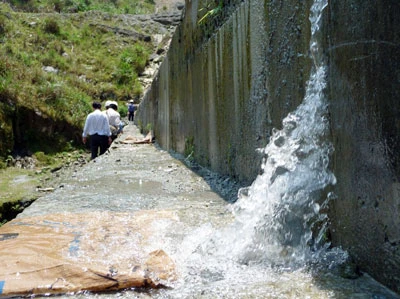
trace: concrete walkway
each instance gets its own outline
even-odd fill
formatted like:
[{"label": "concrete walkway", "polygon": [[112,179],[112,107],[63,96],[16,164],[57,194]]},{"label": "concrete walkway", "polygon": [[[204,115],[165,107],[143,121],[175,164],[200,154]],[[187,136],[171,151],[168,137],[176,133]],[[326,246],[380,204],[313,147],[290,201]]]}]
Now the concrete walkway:
[{"label": "concrete walkway", "polygon": [[[160,149],[154,144],[137,144],[129,143],[132,139],[141,140],[145,138],[134,125],[129,125],[124,128],[124,133],[114,141],[107,153],[82,166],[79,170],[61,175],[62,180],[55,192],[39,199],[21,214],[19,218],[50,213],[59,210],[71,212],[102,211],[108,210],[113,211],[128,212],[149,209],[182,209],[193,208],[193,213],[198,214],[199,218],[210,217],[209,211],[215,211],[216,206],[223,207],[226,203],[221,197],[214,192],[204,179],[188,168],[182,161],[175,158],[165,151]],[[198,225],[198,219],[190,217]]]},{"label": "concrete walkway", "polygon": [[178,273],[174,261],[191,252],[196,243],[181,246],[186,236],[204,224],[217,227],[232,219],[231,213],[226,210],[226,202],[210,188],[204,179],[192,171],[180,160],[150,143],[135,143],[146,139],[134,125],[128,125],[121,136],[114,141],[107,153],[77,169],[70,168],[61,172],[59,184],[55,191],[40,198],[0,230],[1,250],[0,296],[5,295],[59,294],[83,290],[104,291],[125,289],[130,287],[155,286],[169,286],[175,283]]},{"label": "concrete walkway", "polygon": [[[0,298],[7,293],[7,288],[14,283],[16,289],[26,286],[24,295],[36,293],[34,288],[26,283],[38,279],[48,279],[48,294],[62,294],[69,290],[77,297],[92,298],[293,298],[356,298],[395,298],[400,298],[366,275],[354,280],[344,279],[332,274],[332,270],[315,277],[306,271],[276,271],[268,266],[239,264],[229,259],[230,250],[235,244],[221,244],[225,252],[222,259],[206,249],[211,236],[220,236],[234,219],[229,205],[208,183],[218,180],[205,170],[201,177],[190,169],[180,160],[153,144],[135,144],[128,140],[141,140],[145,138],[134,125],[128,125],[121,136],[112,144],[109,152],[77,169],[71,168],[60,171],[59,183],[55,191],[40,198],[15,219],[1,228],[0,236]],[[144,278],[145,286],[159,283],[170,288],[138,290]],[[5,267],[29,267],[27,272],[16,270],[4,278]],[[78,293],[85,289],[98,291],[121,290],[125,291],[98,294]],[[85,288],[99,278],[104,279],[104,284],[98,288]],[[228,193],[231,197],[238,191],[233,183]],[[20,277],[33,273],[32,268],[38,269],[39,276]],[[229,233],[240,236],[240,228]],[[123,276],[130,271],[134,278]],[[24,236],[25,229],[33,233]],[[127,284],[137,279],[137,285]],[[17,232],[11,231],[16,227],[21,230]],[[222,184],[230,184],[224,178]]]}]

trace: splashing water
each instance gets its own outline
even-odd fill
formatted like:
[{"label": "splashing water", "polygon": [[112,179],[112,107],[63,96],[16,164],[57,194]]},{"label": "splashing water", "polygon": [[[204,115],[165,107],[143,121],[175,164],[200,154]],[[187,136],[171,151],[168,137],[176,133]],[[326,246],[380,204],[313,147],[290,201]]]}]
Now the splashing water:
[{"label": "splashing water", "polygon": [[[273,298],[276,291],[278,297],[296,284],[293,279],[302,285],[301,278],[307,272],[301,272],[308,262],[312,262],[318,259],[325,259],[324,255],[329,244],[323,244],[323,237],[327,222],[327,215],[323,213],[329,198],[325,190],[327,186],[335,184],[337,179],[329,169],[329,158],[334,148],[328,140],[329,125],[327,115],[327,103],[324,93],[326,85],[325,66],[317,44],[322,11],[327,5],[327,0],[315,0],[310,13],[311,31],[310,49],[313,60],[313,67],[307,84],[305,96],[301,105],[283,120],[282,129],[273,131],[269,144],[261,151],[266,155],[261,167],[263,173],[257,177],[251,186],[240,190],[238,200],[231,208],[236,220],[231,226],[214,232],[211,226],[199,228],[182,247],[189,248],[189,252],[180,256],[185,267],[180,272],[185,272],[183,285],[190,285],[191,294],[207,292],[211,294],[216,291],[232,295],[232,289],[235,297],[242,297],[236,293],[244,285],[248,286],[260,296],[258,285],[263,285],[262,290],[267,290],[268,297]],[[288,276],[291,283],[287,284],[282,277],[282,269]],[[334,254],[336,261],[345,256],[341,251]],[[176,292],[185,297],[183,289],[178,287]]]},{"label": "splashing water", "polygon": [[[312,36],[310,43],[310,48],[313,55],[315,67],[312,69],[303,103],[283,120],[283,128],[278,131],[274,131],[270,141],[264,150],[266,157],[262,167],[263,173],[253,182],[252,186],[239,192],[239,199],[234,208],[238,223],[242,225],[240,246],[236,248],[234,253],[243,263],[267,261],[271,263],[295,264],[297,262],[304,262],[311,254],[311,249],[315,249],[320,242],[327,216],[320,212],[328,200],[321,200],[325,187],[336,182],[334,175],[328,169],[329,157],[333,150],[332,146],[326,138],[329,126],[327,116],[327,105],[324,93],[326,85],[325,76],[325,67],[319,54],[317,35],[319,30],[322,11],[327,5],[327,1],[315,1],[312,7],[310,16]],[[313,240],[313,230],[318,230],[322,232]]]},{"label": "splashing water", "polygon": [[283,121],[283,129],[274,132],[270,142],[265,149],[266,158],[262,166],[263,174],[256,179],[250,188],[241,190],[238,201],[234,208],[237,220],[243,227],[240,232],[244,238],[235,254],[241,255],[244,260],[259,260],[270,259],[275,262],[281,260],[303,260],[307,257],[312,240],[312,225],[317,223],[323,226],[326,216],[319,212],[327,201],[320,202],[321,196],[326,185],[335,184],[335,176],[328,170],[329,156],[332,151],[332,145],[324,139],[328,128],[328,121],[326,117],[327,108],[324,100],[323,91],[325,87],[325,73],[323,65],[314,72],[309,81],[304,101],[295,112],[288,115]]},{"label": "splashing water", "polygon": [[[299,263],[302,264],[309,259],[320,245],[326,223],[326,215],[322,212],[328,200],[323,200],[325,187],[336,182],[335,176],[328,169],[329,157],[333,150],[332,146],[326,136],[328,132],[327,105],[324,93],[326,85],[325,76],[325,67],[319,54],[317,35],[319,29],[322,11],[327,5],[327,0],[316,0],[311,9],[310,17],[312,34],[310,43],[310,47],[314,61],[314,65],[307,85],[305,98],[300,106],[283,120],[282,130],[275,130],[268,145],[263,149],[265,157],[262,167],[263,174],[259,175],[250,187],[241,189],[239,193],[239,198],[233,209],[236,219],[235,224],[217,235],[205,251],[222,256],[228,255],[243,264],[266,262],[271,265],[283,265],[292,267]],[[227,253],[223,248],[229,248]]]}]

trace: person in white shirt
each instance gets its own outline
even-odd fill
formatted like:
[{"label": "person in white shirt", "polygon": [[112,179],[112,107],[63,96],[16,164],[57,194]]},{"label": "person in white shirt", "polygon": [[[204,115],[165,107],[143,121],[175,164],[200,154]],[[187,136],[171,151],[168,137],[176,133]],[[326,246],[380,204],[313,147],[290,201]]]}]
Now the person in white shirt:
[{"label": "person in white shirt", "polygon": [[101,155],[105,153],[108,147],[112,142],[110,129],[107,116],[101,112],[101,103],[97,102],[93,102],[92,106],[94,111],[87,116],[84,127],[82,136],[82,140],[84,144],[86,144],[88,135],[90,137],[91,159],[95,159],[99,155]]},{"label": "person in white shirt", "polygon": [[106,115],[107,115],[110,127],[112,134],[112,139],[115,139],[122,130],[122,123],[120,117],[120,115],[117,110],[118,110],[118,104],[114,101],[109,103],[109,107],[106,111]]}]

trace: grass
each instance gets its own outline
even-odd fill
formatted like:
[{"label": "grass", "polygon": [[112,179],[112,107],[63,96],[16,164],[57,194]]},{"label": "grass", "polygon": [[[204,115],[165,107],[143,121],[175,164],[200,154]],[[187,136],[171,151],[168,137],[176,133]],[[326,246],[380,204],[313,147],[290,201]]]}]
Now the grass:
[{"label": "grass", "polygon": [[39,195],[36,191],[36,187],[40,184],[40,175],[37,175],[34,170],[30,170],[13,167],[10,167],[6,169],[0,169],[0,226],[7,221],[23,210],[23,203],[31,202],[39,197]]},{"label": "grass", "polygon": [[38,174],[37,176],[34,170],[30,170],[13,167],[10,167],[6,169],[0,169],[0,206],[6,202],[18,201],[25,198],[33,198],[32,190],[35,190],[36,186],[40,183]]},{"label": "grass", "polygon": [[[104,102],[108,99],[117,100],[122,108],[128,99],[140,98],[143,89],[138,79],[148,62],[150,54],[154,51],[154,44],[135,39],[133,33],[144,34],[143,29],[122,21],[118,13],[132,13],[139,14],[154,12],[154,4],[151,0],[133,1],[57,0],[25,1],[12,0],[0,2],[0,118],[2,125],[0,132],[0,159],[8,156],[11,152],[14,140],[13,119],[18,118],[21,111],[29,110],[58,122],[74,127],[76,132],[80,132],[87,114],[91,111],[91,101],[98,100]],[[43,138],[30,138],[28,146],[35,149],[45,141],[47,136]],[[29,131],[30,137],[38,136],[41,129],[31,126]],[[122,30],[129,35],[120,34],[118,30]]]},{"label": "grass", "polygon": [[[34,200],[41,195],[36,191],[37,187],[48,184],[52,170],[75,162],[88,154],[72,141],[71,135],[79,139],[86,116],[91,110],[91,102],[96,99],[104,103],[108,98],[119,102],[122,116],[126,115],[125,101],[140,97],[143,90],[138,78],[148,62],[149,57],[155,50],[151,41],[146,42],[134,37],[143,34],[151,35],[150,29],[136,26],[134,22],[124,21],[130,16],[119,14],[148,14],[154,12],[154,2],[150,0],[10,0],[0,1],[0,209],[0,224],[21,210],[24,202]],[[8,160],[14,149],[22,141],[25,150],[37,160],[36,169],[23,169],[16,167],[5,168]],[[49,130],[49,122],[53,128],[63,128],[62,132]],[[43,121],[39,123],[35,119],[28,121],[34,116],[39,116]]]},{"label": "grass", "polygon": [[24,199],[28,199],[38,197],[34,194],[37,187],[43,188],[43,182],[50,180],[50,174],[53,170],[58,169],[64,166],[68,166],[73,164],[80,160],[84,160],[88,161],[90,155],[81,150],[70,150],[72,151],[61,152],[54,154],[46,154],[41,151],[35,152],[32,156],[36,162],[34,169],[24,169],[20,167],[8,167],[4,169],[0,169],[0,205],[5,202],[14,201],[18,201]]},{"label": "grass", "polygon": [[58,12],[59,13],[73,13],[97,10],[115,14],[147,14],[154,11],[154,1],[152,0],[141,1],[123,0],[44,0],[40,1],[26,0],[9,0],[5,2],[10,3],[14,9],[27,12],[38,13]]},{"label": "grass", "polygon": [[23,212],[23,208],[44,194],[40,190],[52,189],[56,183],[56,179],[59,175],[57,171],[66,167],[72,166],[78,162],[78,165],[89,160],[89,154],[81,150],[72,150],[53,154],[46,154],[41,151],[35,152],[32,156],[36,163],[34,169],[24,169],[16,166],[0,169],[0,226],[4,223],[14,218],[18,213]]}]

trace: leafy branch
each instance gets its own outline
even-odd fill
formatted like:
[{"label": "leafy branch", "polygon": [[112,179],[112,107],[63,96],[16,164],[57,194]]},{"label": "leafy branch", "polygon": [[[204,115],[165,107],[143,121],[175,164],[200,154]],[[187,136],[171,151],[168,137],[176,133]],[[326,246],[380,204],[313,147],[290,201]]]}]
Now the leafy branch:
[{"label": "leafy branch", "polygon": [[217,16],[222,10],[223,8],[223,0],[220,0],[218,6],[217,6],[213,8],[210,7],[214,4],[213,2],[206,5],[207,6],[202,8],[198,11],[201,12],[207,10],[207,11],[204,15],[198,22],[200,25],[205,23],[207,19]]}]

